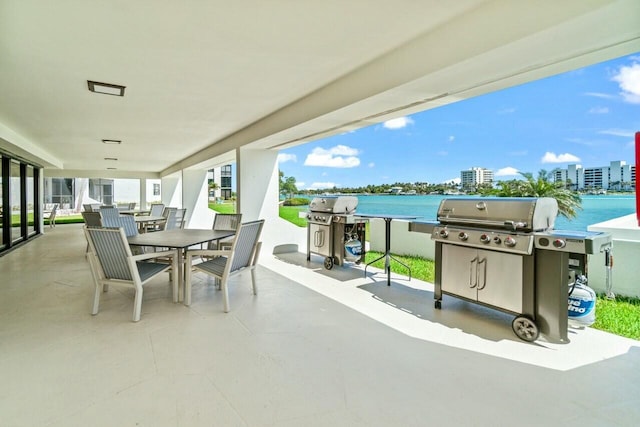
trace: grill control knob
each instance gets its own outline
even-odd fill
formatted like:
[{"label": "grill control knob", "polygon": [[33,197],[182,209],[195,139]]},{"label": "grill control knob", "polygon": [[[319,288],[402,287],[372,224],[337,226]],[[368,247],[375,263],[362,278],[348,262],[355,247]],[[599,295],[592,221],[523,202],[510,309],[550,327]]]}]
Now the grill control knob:
[{"label": "grill control knob", "polygon": [[566,242],[564,240],[560,239],[555,239],[553,242],[553,246],[556,248],[563,248],[566,246]]},{"label": "grill control knob", "polygon": [[440,237],[445,238],[447,238],[449,234],[448,230],[444,229],[440,230],[439,233]]},{"label": "grill control knob", "polygon": [[500,237],[499,236],[495,236],[493,239],[493,242],[498,245],[502,243],[502,241]]},{"label": "grill control knob", "polygon": [[486,244],[490,242],[490,237],[486,234],[482,234],[480,237],[480,242],[484,243]]},{"label": "grill control knob", "polygon": [[509,236],[510,237],[506,237],[504,241],[504,244],[509,247],[513,247],[516,246],[516,241],[513,237]]},{"label": "grill control knob", "polygon": [[460,232],[458,235],[459,239],[463,241],[469,240],[468,239],[469,235],[465,232]]}]

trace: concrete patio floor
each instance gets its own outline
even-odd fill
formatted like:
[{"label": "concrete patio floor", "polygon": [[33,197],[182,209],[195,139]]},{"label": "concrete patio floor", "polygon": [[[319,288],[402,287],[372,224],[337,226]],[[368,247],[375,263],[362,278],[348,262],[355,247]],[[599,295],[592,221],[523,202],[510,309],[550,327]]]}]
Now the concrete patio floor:
[{"label": "concrete patio floor", "polygon": [[31,243],[0,258],[0,426],[453,426],[544,425],[585,426],[638,425],[640,414],[640,343],[591,329],[570,331],[570,344],[524,343],[511,332],[511,316],[451,298],[443,300],[443,310],[433,310],[431,284],[393,275],[390,288],[379,270],[365,277],[360,266],[338,267],[324,271],[319,257],[308,264],[303,253],[262,254],[258,270],[259,296],[250,295],[250,274],[236,276],[230,284],[231,313],[223,314],[221,295],[204,276],[196,275],[192,307],[172,303],[166,275],[145,286],[141,322],[132,323],[133,291],[113,289],[104,295],[98,316],[90,316],[93,286],[80,224],[59,225]]}]

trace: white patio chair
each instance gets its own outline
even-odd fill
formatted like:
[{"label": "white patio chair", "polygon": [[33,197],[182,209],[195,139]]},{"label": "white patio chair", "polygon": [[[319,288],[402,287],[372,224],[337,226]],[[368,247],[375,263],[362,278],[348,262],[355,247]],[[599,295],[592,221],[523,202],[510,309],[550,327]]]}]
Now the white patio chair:
[{"label": "white patio chair", "polygon": [[[114,207],[101,207],[99,210],[103,222],[107,219],[111,219],[115,218],[120,217],[120,213],[118,209]],[[103,224],[107,227],[109,225]]]},{"label": "white patio chair", "polygon": [[53,204],[53,205],[50,212],[43,213],[43,219],[48,221],[49,226],[51,227],[55,227],[56,223],[56,218],[57,210],[59,205],[56,203],[57,204]]},{"label": "white patio chair", "polygon": [[[143,286],[156,276],[172,267],[177,270],[177,251],[173,250],[137,255],[133,255],[130,249],[123,229],[105,228],[96,228],[84,227],[85,232],[90,245],[89,261],[95,285],[95,291],[92,312],[93,316],[98,313],[101,294],[107,291],[109,285],[133,288],[135,292],[133,315],[133,321],[140,321],[143,293]],[[147,262],[155,258],[171,256],[172,264]],[[178,289],[177,280],[170,279],[173,287],[173,300],[177,303]]]},{"label": "white patio chair", "polygon": [[[239,228],[232,246],[229,250],[188,250],[186,259],[185,296],[185,305],[191,305],[191,292],[192,268],[196,271],[200,271],[216,278],[220,285],[223,295],[224,312],[229,312],[230,308],[227,282],[230,277],[247,270],[251,271],[252,288],[253,294],[257,295],[257,290],[255,274],[255,267],[257,263],[261,245],[259,238],[265,220],[258,220],[242,224]],[[214,257],[199,263],[193,263],[195,257],[203,257]]]},{"label": "white patio chair", "polygon": [[[241,224],[242,215],[241,213],[233,214],[216,213],[212,228],[213,230],[228,231],[236,231]],[[214,242],[210,242],[207,249],[223,249],[232,246],[234,237],[229,238]]]}]

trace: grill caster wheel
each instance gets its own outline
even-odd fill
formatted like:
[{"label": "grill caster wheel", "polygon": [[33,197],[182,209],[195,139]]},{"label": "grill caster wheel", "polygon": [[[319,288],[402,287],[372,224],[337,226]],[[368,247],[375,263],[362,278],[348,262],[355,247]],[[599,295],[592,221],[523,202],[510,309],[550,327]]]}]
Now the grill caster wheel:
[{"label": "grill caster wheel", "polygon": [[334,265],[334,261],[332,257],[326,257],[324,261],[324,265],[325,269],[330,270],[332,269]]},{"label": "grill caster wheel", "polygon": [[537,326],[533,320],[526,316],[518,316],[513,320],[512,324],[512,328],[515,334],[521,339],[528,342],[534,342],[539,336],[539,330]]},{"label": "grill caster wheel", "polygon": [[434,305],[435,309],[441,309],[442,306],[441,301],[442,300],[436,300]]}]

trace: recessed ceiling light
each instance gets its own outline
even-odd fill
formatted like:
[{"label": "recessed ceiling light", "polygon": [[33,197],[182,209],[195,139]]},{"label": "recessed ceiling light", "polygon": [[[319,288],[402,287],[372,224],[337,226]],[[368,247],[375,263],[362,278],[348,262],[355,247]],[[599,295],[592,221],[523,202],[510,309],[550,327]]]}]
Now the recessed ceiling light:
[{"label": "recessed ceiling light", "polygon": [[119,96],[124,96],[125,86],[118,85],[114,84],[104,83],[93,81],[87,80],[88,88],[91,92],[110,95]]},{"label": "recessed ceiling light", "polygon": [[104,160],[115,161],[119,160],[116,158],[111,157],[107,157],[105,158],[104,159]]},{"label": "recessed ceiling light", "polygon": [[105,144],[120,144],[123,142],[120,140],[106,139],[102,139],[102,142]]}]

